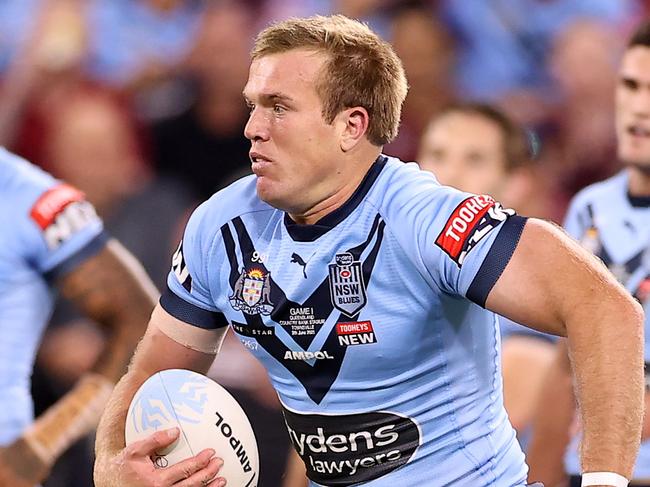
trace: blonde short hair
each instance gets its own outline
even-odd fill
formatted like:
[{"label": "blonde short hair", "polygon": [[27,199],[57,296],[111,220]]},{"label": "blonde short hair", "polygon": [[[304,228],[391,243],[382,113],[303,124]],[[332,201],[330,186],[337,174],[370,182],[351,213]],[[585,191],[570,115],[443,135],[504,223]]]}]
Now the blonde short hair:
[{"label": "blonde short hair", "polygon": [[323,74],[316,87],[323,104],[323,117],[329,123],[344,109],[359,106],[365,108],[369,115],[368,139],[373,145],[382,146],[397,137],[402,105],[408,90],[406,77],[401,61],[389,44],[381,39],[366,25],[341,15],[302,18],[292,18],[273,24],[258,34],[251,55],[253,60],[272,54],[281,53],[295,49],[312,49],[326,54],[329,58],[323,68]]}]

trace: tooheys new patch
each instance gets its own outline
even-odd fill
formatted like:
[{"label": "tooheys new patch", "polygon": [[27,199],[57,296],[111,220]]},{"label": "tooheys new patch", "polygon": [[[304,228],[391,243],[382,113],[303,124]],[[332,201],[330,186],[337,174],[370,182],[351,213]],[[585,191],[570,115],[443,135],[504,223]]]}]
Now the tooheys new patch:
[{"label": "tooheys new patch", "polygon": [[30,211],[30,216],[42,230],[46,243],[50,249],[55,249],[76,232],[98,218],[92,205],[86,201],[84,193],[67,184],[60,184],[43,193],[34,204]]},{"label": "tooheys new patch", "polygon": [[466,256],[490,231],[511,216],[515,215],[515,211],[511,209],[505,209],[489,195],[477,195],[466,198],[455,208],[435,242],[435,244],[451,257],[460,267],[463,263]]}]

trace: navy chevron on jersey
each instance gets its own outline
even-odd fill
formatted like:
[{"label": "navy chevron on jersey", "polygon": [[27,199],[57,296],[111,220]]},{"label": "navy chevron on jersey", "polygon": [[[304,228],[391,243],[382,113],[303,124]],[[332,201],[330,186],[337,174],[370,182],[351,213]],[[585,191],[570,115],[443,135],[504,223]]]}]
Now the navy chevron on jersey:
[{"label": "navy chevron on jersey", "polygon": [[53,293],[50,284],[58,276],[66,272],[103,247],[105,240],[102,223],[81,192],[56,180],[38,168],[0,147],[0,273],[0,403],[0,446],[8,444],[17,438],[33,419],[33,409],[30,393],[30,379],[37,347],[53,306]]},{"label": "navy chevron on jersey", "polygon": [[469,195],[438,184],[433,176],[412,165],[381,155],[351,198],[341,207],[313,225],[297,225],[289,216],[257,199],[254,176],[247,177],[222,190],[195,211],[185,231],[181,254],[177,254],[160,304],[179,319],[206,329],[230,325],[243,343],[265,365],[282,402],[290,438],[306,465],[311,485],[384,487],[398,485],[523,486],[527,471],[521,451],[502,405],[498,328],[495,316],[481,306],[516,248],[525,220],[486,196]]},{"label": "navy chevron on jersey", "polygon": [[[586,188],[576,195],[570,204],[565,223],[566,230],[586,248],[599,257],[614,275],[643,306],[645,313],[645,361],[650,363],[650,197],[631,197],[628,193],[628,181],[627,172],[623,171],[614,177]],[[650,440],[641,443],[633,478],[642,479],[650,478]],[[579,436],[574,437],[565,457],[566,470],[573,475],[580,475],[578,447],[579,443]]]}]

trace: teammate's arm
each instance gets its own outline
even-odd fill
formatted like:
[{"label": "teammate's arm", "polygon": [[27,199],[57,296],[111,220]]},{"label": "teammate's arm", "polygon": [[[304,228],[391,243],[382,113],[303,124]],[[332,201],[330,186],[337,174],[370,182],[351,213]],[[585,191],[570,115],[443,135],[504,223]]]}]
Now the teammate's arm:
[{"label": "teammate's arm", "polygon": [[92,370],[83,376],[71,390],[34,422],[21,438],[0,453],[2,463],[10,466],[18,476],[35,483],[42,481],[58,457],[72,444],[95,428],[107,399],[114,385],[123,373],[135,346],[144,332],[146,323],[155,303],[157,291],[138,262],[116,240],[110,240],[103,249],[60,278],[57,284],[63,295],[72,300],[84,314],[105,328],[108,336],[106,347]]},{"label": "teammate's arm", "polygon": [[[156,470],[149,457],[157,450],[170,444],[177,438],[177,432],[168,437],[165,430],[154,434],[147,439],[125,448],[124,428],[128,407],[139,386],[149,377],[158,371],[173,368],[183,368],[206,374],[222,342],[226,329],[206,330],[185,323],[168,314],[161,306],[157,306],[154,310],[146,333],[137,348],[128,371],[117,384],[108,402],[97,431],[94,479],[97,487],[171,486],[184,479],[183,487],[199,486],[216,475],[222,463],[221,459],[213,458],[209,451],[202,452],[194,457],[162,470]],[[223,485],[217,481],[215,487]]]},{"label": "teammate's arm", "polygon": [[580,411],[580,418],[584,434],[581,452],[583,472],[608,471],[630,478],[638,450],[642,424],[643,402],[643,311],[601,263],[558,228],[546,222],[530,219],[526,223],[519,243],[509,262],[488,296],[486,307],[515,321],[540,330],[566,336],[570,358],[575,378],[575,389]]}]

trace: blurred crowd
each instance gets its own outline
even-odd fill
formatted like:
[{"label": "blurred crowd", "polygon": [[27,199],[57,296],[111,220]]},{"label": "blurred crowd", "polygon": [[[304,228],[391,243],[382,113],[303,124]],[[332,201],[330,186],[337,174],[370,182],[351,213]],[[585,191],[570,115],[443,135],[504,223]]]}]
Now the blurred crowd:
[{"label": "blurred crowd", "polygon": [[[249,171],[248,142],[242,135],[248,112],[241,95],[248,73],[249,52],[255,33],[271,21],[297,15],[340,13],[362,19],[394,45],[406,68],[410,89],[404,108],[400,136],[384,150],[407,161],[416,158],[429,121],[452,103],[475,101],[495,104],[527,129],[527,150],[533,158],[530,197],[522,200],[520,212],[561,222],[569,199],[580,189],[617,171],[613,109],[614,79],[624,40],[640,19],[650,14],[650,2],[633,0],[265,0],[0,0],[0,143],[83,190],[114,234],[139,258],[158,286],[164,288],[171,256],[188,215],[198,203]],[[279,486],[288,442],[276,399],[259,365],[231,339],[211,372],[243,402],[261,436],[263,486]],[[94,361],[102,346],[102,333],[61,302],[42,345],[34,379],[37,413],[64,392]],[[59,464],[45,487],[86,487],[91,485],[92,438],[73,449]]]}]

